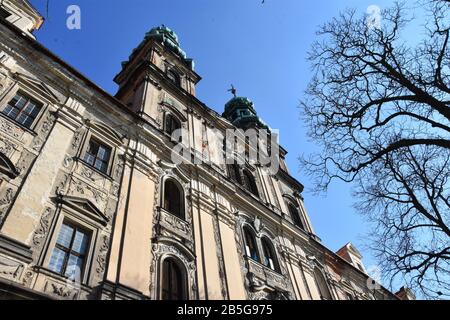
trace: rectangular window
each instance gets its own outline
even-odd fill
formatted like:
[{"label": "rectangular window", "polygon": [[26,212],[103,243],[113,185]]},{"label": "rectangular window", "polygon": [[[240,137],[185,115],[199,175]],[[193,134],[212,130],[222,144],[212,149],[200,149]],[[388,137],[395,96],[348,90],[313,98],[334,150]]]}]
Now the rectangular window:
[{"label": "rectangular window", "polygon": [[72,280],[81,280],[84,271],[86,254],[90,239],[90,235],[85,231],[73,225],[64,222],[60,230],[54,250],[53,250],[49,265],[49,269]]},{"label": "rectangular window", "polygon": [[101,172],[107,173],[111,152],[111,148],[107,146],[102,144],[96,140],[91,138],[90,142],[85,154],[84,159],[87,163]]},{"label": "rectangular window", "polygon": [[42,106],[28,97],[24,95],[18,93],[6,106],[2,111],[3,114],[27,128],[31,128],[33,123],[40,111]]}]

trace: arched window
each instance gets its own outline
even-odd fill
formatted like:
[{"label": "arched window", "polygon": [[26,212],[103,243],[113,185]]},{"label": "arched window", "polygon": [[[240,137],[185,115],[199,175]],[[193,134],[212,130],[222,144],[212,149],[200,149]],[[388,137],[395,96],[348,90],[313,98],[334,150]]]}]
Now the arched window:
[{"label": "arched window", "polygon": [[244,170],[243,174],[245,183],[246,186],[249,191],[256,196],[259,197],[259,194],[255,179],[253,175],[247,170]]},{"label": "arched window", "polygon": [[175,84],[178,86],[180,86],[181,82],[180,77],[177,73],[171,70],[170,69],[167,73],[168,78]]},{"label": "arched window", "polygon": [[164,131],[170,135],[172,135],[175,130],[181,129],[181,124],[179,120],[177,118],[170,114],[167,114],[165,118],[165,126]]},{"label": "arched window", "polygon": [[172,179],[165,180],[164,191],[164,199],[163,208],[167,211],[183,220],[184,218],[184,197],[182,189],[180,185]]},{"label": "arched window", "polygon": [[268,239],[264,237],[262,240],[263,256],[263,264],[267,267],[273,270],[278,272],[280,271],[278,262],[272,242]]},{"label": "arched window", "polygon": [[298,210],[293,204],[289,202],[287,205],[288,205],[289,212],[293,221],[295,225],[304,230],[305,230],[304,226],[300,217],[299,211]]},{"label": "arched window", "polygon": [[161,300],[187,300],[186,283],[186,274],[184,268],[180,267],[180,264],[173,259],[169,258],[163,261],[161,278]]},{"label": "arched window", "polygon": [[246,255],[250,258],[258,262],[260,262],[260,258],[257,246],[256,239],[254,234],[248,227],[244,227],[245,247],[246,251]]},{"label": "arched window", "polygon": [[315,278],[318,289],[322,300],[332,300],[332,297],[328,287],[327,282],[323,274],[320,269],[316,267],[314,271]]}]

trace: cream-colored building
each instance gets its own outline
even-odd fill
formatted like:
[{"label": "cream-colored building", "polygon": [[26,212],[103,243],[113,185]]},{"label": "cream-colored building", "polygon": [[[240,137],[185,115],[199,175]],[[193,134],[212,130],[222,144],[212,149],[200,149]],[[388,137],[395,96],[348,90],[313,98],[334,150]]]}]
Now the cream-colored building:
[{"label": "cream-colored building", "polygon": [[[0,7],[0,298],[53,299],[294,299],[399,299],[395,295],[370,280],[357,250],[350,244],[335,253],[323,246],[312,228],[301,194],[304,187],[290,175],[284,163],[286,151],[280,147],[280,171],[271,175],[266,166],[245,162],[241,165],[226,165],[220,162],[223,146],[207,138],[216,132],[239,128],[264,127],[249,99],[236,97],[228,103],[222,117],[195,97],[195,87],[201,77],[194,71],[193,63],[180,48],[176,35],[164,26],[152,29],[130,57],[114,80],[120,87],[115,97],[104,91],[36,41],[32,33],[44,22],[39,13],[26,1],[3,0]],[[177,143],[170,135],[177,128],[185,129],[189,136],[181,141],[188,151],[183,163],[175,164],[170,156]]]}]

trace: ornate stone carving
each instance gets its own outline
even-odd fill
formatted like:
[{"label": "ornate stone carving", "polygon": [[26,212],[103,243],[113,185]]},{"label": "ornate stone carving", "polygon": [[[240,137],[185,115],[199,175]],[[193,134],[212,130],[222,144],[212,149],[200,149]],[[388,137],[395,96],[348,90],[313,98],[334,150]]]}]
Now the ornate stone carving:
[{"label": "ornate stone carving", "polygon": [[104,210],[106,207],[107,196],[106,193],[100,190],[81,180],[72,177],[70,185],[67,194],[70,195],[80,196],[85,198],[89,198],[93,203],[97,205],[99,209]]},{"label": "ornate stone carving", "polygon": [[120,184],[116,183],[113,183],[111,187],[111,192],[110,190],[111,194],[115,197],[118,197],[119,195],[120,188]]},{"label": "ornate stone carving", "polygon": [[82,138],[83,132],[80,130],[78,130],[74,135],[71,146],[72,148],[72,150],[76,151],[80,145]]},{"label": "ornate stone carving", "polygon": [[258,216],[255,216],[253,223],[253,225],[256,231],[259,233],[263,230],[265,226],[264,225],[261,220]]},{"label": "ornate stone carving", "polygon": [[160,208],[160,222],[161,226],[171,231],[185,239],[190,240],[191,240],[192,236],[192,229],[190,223],[187,222],[167,212],[163,209]]},{"label": "ornate stone carving", "polygon": [[14,124],[10,121],[4,118],[0,118],[0,131],[13,138],[19,140],[22,138],[25,131],[18,126]]},{"label": "ornate stone carving", "polygon": [[7,211],[14,197],[15,192],[14,189],[10,188],[7,188],[4,192],[3,196],[0,199],[0,226],[5,216]]},{"label": "ornate stone carving", "polygon": [[93,181],[97,180],[95,178],[95,173],[92,169],[85,167],[87,166],[82,166],[80,173],[81,175],[82,176],[89,179],[89,180]]},{"label": "ornate stone carving", "polygon": [[244,246],[241,232],[242,224],[245,220],[235,212],[235,230],[234,230],[236,245],[238,253],[240,268],[241,268],[242,280],[245,285],[247,295],[249,294],[248,290],[249,286],[248,279],[245,274],[249,273],[243,258],[244,256],[243,248]]},{"label": "ornate stone carving", "polygon": [[50,131],[53,126],[54,122],[55,124],[56,119],[55,115],[52,113],[48,112],[45,119],[42,124],[40,130],[39,134],[43,136],[46,136]]},{"label": "ornate stone carving", "polygon": [[106,234],[101,237],[101,245],[99,249],[99,253],[97,259],[96,258],[97,263],[97,267],[96,270],[97,274],[100,278],[102,277],[106,267],[106,261],[107,253],[109,249],[109,238]]},{"label": "ornate stone carving", "polygon": [[32,281],[34,277],[34,272],[30,270],[26,271],[22,279],[22,284],[26,287],[31,287]]},{"label": "ornate stone carving", "polygon": [[215,241],[216,245],[216,249],[218,260],[219,271],[219,275],[221,282],[221,290],[222,296],[226,301],[228,298],[228,294],[226,282],[225,265],[222,248],[222,242],[220,233],[220,229],[219,221],[217,215],[213,217],[213,225]]},{"label": "ornate stone carving", "polygon": [[39,152],[41,149],[44,143],[44,140],[40,137],[38,136],[34,138],[32,145],[32,149],[37,152]]},{"label": "ornate stone carving", "polygon": [[272,288],[272,290],[277,290],[285,292],[290,292],[291,290],[290,285],[288,279],[284,276],[260,264],[249,259],[248,262],[249,269],[248,274],[250,282],[250,286],[253,291],[258,291],[266,287]]},{"label": "ornate stone carving", "polygon": [[72,165],[74,161],[73,162],[73,157],[69,155],[66,155],[63,162],[63,167],[67,169],[71,169]]},{"label": "ornate stone carving", "polygon": [[64,194],[71,176],[67,175],[69,174],[61,174],[61,171],[57,179],[58,182],[55,185],[55,189],[54,193],[57,195],[61,195]]},{"label": "ornate stone carving", "polygon": [[14,280],[20,277],[24,268],[23,264],[20,263],[10,259],[0,256],[0,276],[6,278],[8,278]]},{"label": "ornate stone carving", "polygon": [[122,175],[124,167],[124,163],[123,159],[119,156],[119,158],[115,167],[113,177],[115,180],[119,181]]},{"label": "ornate stone carving", "polygon": [[108,203],[105,212],[106,217],[107,217],[109,222],[112,222],[117,210],[118,201],[116,199],[110,198],[108,201]]},{"label": "ornate stone carving", "polygon": [[35,248],[39,248],[41,246],[45,239],[48,233],[50,227],[50,223],[54,212],[52,208],[48,207],[47,207],[41,217],[38,228],[34,233],[32,242],[35,247]]},{"label": "ornate stone carving", "polygon": [[45,291],[53,295],[55,295],[63,299],[72,300],[76,300],[78,296],[79,291],[66,284],[59,284],[51,282],[47,282],[45,286]]},{"label": "ornate stone carving", "polygon": [[25,150],[24,149],[19,160],[16,166],[17,170],[20,174],[20,177],[23,177],[26,173],[27,172],[36,156],[32,153]]},{"label": "ornate stone carving", "polygon": [[8,156],[16,149],[17,149],[17,145],[8,140],[4,138],[0,137],[0,152]]},{"label": "ornate stone carving", "polygon": [[[183,252],[179,250],[176,246],[160,243],[158,244],[153,244],[152,248],[153,256],[153,262],[150,270],[152,282],[156,284],[157,282],[157,276],[156,267],[165,256],[173,256],[180,260],[184,264],[187,274],[188,279],[189,291],[190,300],[194,300],[198,298],[198,293],[196,279],[196,265],[194,260],[186,256]],[[153,294],[156,299],[156,292],[153,291],[157,289],[157,285],[153,286],[150,283],[150,289],[153,293]]]}]

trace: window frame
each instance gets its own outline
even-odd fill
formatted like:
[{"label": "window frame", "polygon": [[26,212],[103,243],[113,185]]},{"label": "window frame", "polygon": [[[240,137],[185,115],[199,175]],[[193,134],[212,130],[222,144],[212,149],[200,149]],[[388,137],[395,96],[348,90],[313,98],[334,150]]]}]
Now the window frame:
[{"label": "window frame", "polygon": [[[261,257],[260,249],[259,249],[257,236],[250,226],[246,225],[243,226],[243,231],[245,256],[249,259],[258,263],[262,264]],[[249,234],[251,238],[254,243],[254,247],[257,257],[257,259],[253,258],[251,254],[251,250],[247,240],[247,234]]]},{"label": "window frame", "polygon": [[[189,300],[188,283],[188,277],[187,270],[183,263],[177,258],[172,256],[166,256],[161,259],[159,271],[159,299],[166,301],[184,301]],[[180,287],[180,299],[163,299],[165,289],[164,287],[165,273],[164,275],[165,269],[165,263],[169,261],[171,265],[177,267],[180,273],[180,282],[181,280]],[[169,281],[170,283],[170,278]]]},{"label": "window frame", "polygon": [[[306,228],[301,216],[299,209],[299,208],[294,205],[291,201],[287,201],[287,204],[286,204],[290,218],[291,218],[292,222],[294,225],[302,230],[306,231]],[[292,207],[292,211],[291,209]]]},{"label": "window frame", "polygon": [[[313,274],[314,272],[314,278],[317,289],[320,296],[321,300],[333,300],[333,295],[330,286],[324,273],[320,268],[316,266],[314,269]],[[329,298],[323,295],[324,293],[330,296],[329,297]],[[327,292],[323,292],[324,289]],[[319,284],[322,283],[322,285]],[[318,280],[320,279],[321,281]]]},{"label": "window frame", "polygon": [[[163,127],[163,132],[167,135],[172,139],[173,132],[178,129],[182,129],[183,127],[183,122],[176,116],[170,112],[165,112],[164,116]],[[179,127],[174,129],[170,132],[168,132],[168,128],[167,124],[168,118],[172,119],[171,122],[171,124],[176,123],[180,126]],[[181,135],[178,142],[182,142],[182,137]]]},{"label": "window frame", "polygon": [[[186,208],[186,199],[185,194],[186,194],[183,186],[178,180],[171,176],[169,176],[162,179],[161,205],[160,206],[164,211],[183,221],[187,221]],[[178,188],[180,192],[180,212],[182,216],[180,216],[168,210],[165,205],[166,195],[166,184],[170,181],[175,184]]]},{"label": "window frame", "polygon": [[267,266],[263,260],[262,264],[266,267],[278,273],[281,273],[281,270],[278,256],[274,245],[273,244],[272,240],[270,240],[267,236],[263,236],[262,238],[261,236],[261,245],[264,261],[266,258],[266,249],[265,251],[266,247],[268,250],[273,256],[272,260],[273,266]]},{"label": "window frame", "polygon": [[[92,130],[90,127],[87,132],[84,134],[84,138],[81,143],[82,147],[79,150],[77,154],[77,159],[87,166],[91,169],[103,176],[109,179],[112,179],[112,172],[113,168],[116,163],[117,153],[117,147],[115,143],[114,143],[104,135]],[[89,147],[89,144],[92,138],[94,140],[98,143],[107,147],[110,148],[110,154],[107,168],[106,172],[101,171],[92,165],[85,161],[85,156]]]},{"label": "window frame", "polygon": [[[92,168],[99,172],[105,174],[103,175],[108,175],[109,173],[110,164],[112,160],[113,152],[113,147],[107,144],[102,142],[94,136],[90,135],[92,136],[86,142],[86,147],[84,152],[83,153],[82,158],[83,162],[90,166]],[[96,155],[90,154],[89,152],[89,155],[93,157],[95,161],[91,164],[86,158],[87,154],[88,156],[88,150],[90,149],[91,143],[96,143],[98,146],[98,150],[102,148],[109,152],[108,156],[106,161],[98,157],[98,151]],[[96,165],[99,160],[102,164],[106,163],[106,167],[105,171],[102,170],[97,168]]]},{"label": "window frame", "polygon": [[[69,260],[72,255],[78,258],[83,257],[83,264],[81,268],[80,280],[83,279],[86,269],[87,262],[86,260],[88,252],[92,239],[92,235],[91,231],[83,227],[78,224],[72,222],[71,220],[65,219],[60,225],[58,234],[56,234],[56,241],[54,246],[50,254],[50,258],[49,262],[47,266],[50,271],[68,279],[75,280],[66,274]],[[61,272],[50,269],[50,263],[54,252],[56,248],[64,252],[64,259],[62,267]],[[88,241],[83,255],[73,250],[74,243],[76,235],[78,231],[82,233],[88,237]],[[58,243],[58,239],[62,230],[62,227],[66,225],[70,227],[74,230],[70,241],[69,247],[65,247]]]},{"label": "window frame", "polygon": [[[182,88],[181,81],[181,75],[176,71],[172,69],[168,69],[166,72],[166,75],[170,82],[177,86],[177,87]],[[173,77],[173,78],[171,77],[172,75]]]},{"label": "window frame", "polygon": [[80,228],[90,233],[90,240],[86,250],[83,272],[81,276],[81,284],[86,285],[91,281],[91,271],[94,261],[95,250],[100,232],[103,227],[99,224],[91,222],[87,219],[83,218],[81,214],[74,209],[62,205],[58,207],[56,215],[53,220],[52,227],[49,228],[49,234],[45,243],[42,257],[38,261],[38,265],[52,274],[63,279],[69,279],[69,277],[60,274],[50,269],[49,266],[53,251],[56,246],[57,240],[61,230],[63,223],[67,221],[69,224],[80,226]]},{"label": "window frame", "polygon": [[[0,116],[4,119],[9,121],[23,130],[33,135],[37,135],[36,130],[40,123],[44,114],[48,111],[50,104],[49,100],[45,98],[30,87],[22,83],[17,82],[8,89],[0,98]],[[13,119],[8,116],[3,112],[6,107],[9,103],[16,95],[21,95],[39,104],[40,105],[40,109],[33,121],[29,128],[14,119]]]}]

